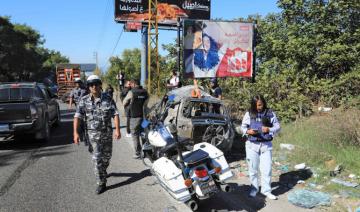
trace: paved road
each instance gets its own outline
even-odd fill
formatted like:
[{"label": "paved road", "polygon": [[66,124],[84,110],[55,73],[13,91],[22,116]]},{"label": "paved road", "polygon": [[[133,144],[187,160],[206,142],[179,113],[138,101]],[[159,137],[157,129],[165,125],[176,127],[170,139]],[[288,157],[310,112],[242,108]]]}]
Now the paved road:
[{"label": "paved road", "polygon": [[[132,159],[133,148],[130,139],[125,137],[125,129],[121,128],[123,137],[120,141],[114,141],[113,156],[109,169],[108,190],[99,196],[94,193],[96,188],[91,157],[84,145],[73,145],[72,140],[72,119],[74,111],[67,110],[62,103],[62,121],[60,127],[53,129],[51,141],[44,143],[39,143],[25,137],[18,141],[0,142],[0,211],[190,211],[185,205],[175,201],[163,190],[145,167],[140,160]],[[287,196],[282,196],[280,201],[266,202],[264,198],[248,199],[246,194],[250,186],[245,185],[247,181],[236,180],[232,184],[236,191],[229,193],[221,193],[208,200],[201,201],[199,211],[285,211],[301,211],[285,201]],[[125,121],[122,116],[121,122]]]},{"label": "paved road", "polygon": [[109,167],[108,190],[99,196],[94,193],[96,188],[91,157],[84,145],[72,145],[72,130],[71,126],[73,113],[66,110],[62,110],[63,119],[60,127],[53,129],[51,141],[43,144],[24,138],[19,141],[13,141],[5,143],[0,143],[0,211],[184,211],[188,210],[186,206],[175,201],[158,185],[140,160],[131,159],[132,150],[125,138],[114,142],[113,157]]}]

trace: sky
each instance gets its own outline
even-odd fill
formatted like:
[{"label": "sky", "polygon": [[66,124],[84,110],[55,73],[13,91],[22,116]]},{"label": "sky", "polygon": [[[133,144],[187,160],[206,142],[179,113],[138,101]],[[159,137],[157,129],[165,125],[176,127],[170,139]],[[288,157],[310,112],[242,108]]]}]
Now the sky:
[{"label": "sky", "polygon": [[[109,64],[108,59],[112,56],[120,56],[124,49],[141,48],[141,33],[137,32],[125,32],[120,35],[124,25],[114,22],[114,0],[37,0],[33,1],[25,0],[0,0],[0,16],[10,16],[11,23],[25,24],[32,27],[40,33],[45,41],[44,47],[58,51],[63,55],[69,58],[71,63],[96,63],[95,51],[97,53],[99,67],[105,70]],[[211,0],[211,19],[220,18],[227,20],[257,14],[264,16],[269,13],[280,12],[276,4],[276,0]],[[159,33],[159,40],[160,44],[172,43],[177,35],[176,31],[161,30]],[[160,54],[164,55],[167,53],[159,48]]]}]

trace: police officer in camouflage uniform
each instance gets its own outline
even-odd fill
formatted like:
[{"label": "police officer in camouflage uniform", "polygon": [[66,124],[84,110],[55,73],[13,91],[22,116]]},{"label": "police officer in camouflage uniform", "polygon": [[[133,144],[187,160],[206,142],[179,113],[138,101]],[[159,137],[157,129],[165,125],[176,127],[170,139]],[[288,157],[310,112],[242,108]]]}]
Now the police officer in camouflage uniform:
[{"label": "police officer in camouflage uniform", "polygon": [[[83,84],[80,78],[75,78],[75,85],[76,87],[72,90],[70,94],[69,109],[71,109],[73,104],[74,102],[76,107],[77,105],[78,107],[80,99],[87,94],[87,90],[83,87]],[[80,122],[78,129],[78,131],[80,135],[80,141],[83,142],[87,147],[88,143],[87,138],[85,134],[85,128],[83,119],[81,119]]]},{"label": "police officer in camouflage uniform", "polygon": [[73,104],[74,102],[76,107],[78,105],[81,98],[87,94],[87,91],[83,86],[82,82],[80,78],[75,78],[75,85],[76,87],[72,90],[70,94],[69,109],[71,109]]},{"label": "police officer in camouflage uniform", "polygon": [[119,140],[121,136],[119,124],[120,122],[118,112],[115,103],[109,95],[101,92],[101,81],[99,77],[95,75],[88,76],[87,82],[90,92],[91,93],[81,98],[74,117],[74,143],[78,145],[79,139],[79,135],[76,129],[77,129],[79,123],[79,119],[85,118],[90,145],[93,147],[93,159],[95,166],[95,173],[97,181],[97,186],[96,193],[99,194],[106,190],[106,180],[107,172],[106,170],[109,164],[112,154],[112,137],[113,133],[111,121],[111,118],[114,118],[115,130],[114,138]]}]

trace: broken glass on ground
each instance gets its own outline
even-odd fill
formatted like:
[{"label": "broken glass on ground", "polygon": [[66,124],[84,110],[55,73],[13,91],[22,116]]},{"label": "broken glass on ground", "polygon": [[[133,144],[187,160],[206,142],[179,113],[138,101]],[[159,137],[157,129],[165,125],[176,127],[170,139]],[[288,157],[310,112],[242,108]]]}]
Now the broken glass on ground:
[{"label": "broken glass on ground", "polygon": [[293,204],[297,206],[310,209],[311,208],[313,208],[317,206],[329,206],[331,203],[331,197],[329,194],[321,192],[316,191],[312,191],[304,189],[298,189],[300,190],[295,190],[290,192],[288,196],[288,201]]}]

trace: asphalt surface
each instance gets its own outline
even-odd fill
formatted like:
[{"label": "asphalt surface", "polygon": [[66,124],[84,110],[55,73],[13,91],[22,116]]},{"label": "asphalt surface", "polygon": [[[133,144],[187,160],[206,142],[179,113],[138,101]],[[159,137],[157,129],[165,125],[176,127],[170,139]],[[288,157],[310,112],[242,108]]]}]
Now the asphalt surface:
[{"label": "asphalt surface", "polygon": [[[123,110],[118,104],[121,114],[122,138],[113,142],[113,154],[108,171],[109,175],[106,192],[100,195],[95,194],[96,187],[91,156],[84,144],[74,145],[72,139],[72,121],[74,110],[66,110],[66,105],[61,104],[62,121],[60,126],[52,129],[52,135],[51,140],[45,143],[40,143],[25,137],[18,140],[0,141],[0,211],[164,211],[168,212],[179,211],[190,211],[185,204],[175,201],[158,183],[141,161],[132,158],[133,152],[131,139],[125,137]],[[300,211],[296,207],[286,204],[282,201],[268,202],[262,197],[250,199],[246,196],[249,188],[246,181],[234,180],[231,184],[234,189],[232,193],[220,193],[209,199],[199,202],[199,211]]]},{"label": "asphalt surface", "polygon": [[108,188],[106,192],[100,195],[95,194],[96,187],[91,156],[83,144],[74,145],[72,141],[72,118],[74,113],[65,109],[65,105],[62,105],[62,122],[59,127],[52,129],[52,139],[46,143],[39,143],[26,137],[19,140],[0,143],[0,211],[188,211],[187,207],[183,204],[176,202],[166,193],[162,189],[144,166],[140,160],[136,160],[131,157],[133,152],[128,139],[124,138],[113,142],[113,155],[108,172]]}]

